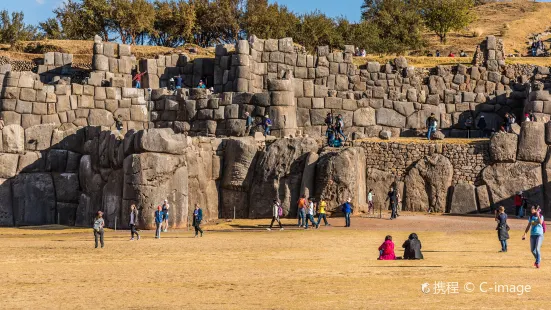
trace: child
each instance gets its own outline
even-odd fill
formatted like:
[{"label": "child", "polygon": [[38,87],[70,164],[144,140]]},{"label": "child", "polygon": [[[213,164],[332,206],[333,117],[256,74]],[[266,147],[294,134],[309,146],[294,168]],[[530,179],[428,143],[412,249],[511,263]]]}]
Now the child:
[{"label": "child", "polygon": [[396,258],[394,251],[394,244],[392,241],[392,236],[388,235],[385,237],[385,241],[379,248],[379,253],[380,255],[378,259],[381,260],[395,260]]}]

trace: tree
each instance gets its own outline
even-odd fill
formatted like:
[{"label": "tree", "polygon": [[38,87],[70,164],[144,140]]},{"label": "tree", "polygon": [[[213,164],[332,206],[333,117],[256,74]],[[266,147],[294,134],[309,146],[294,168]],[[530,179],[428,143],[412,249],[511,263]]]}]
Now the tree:
[{"label": "tree", "polygon": [[342,42],[342,38],[339,35],[336,29],[336,25],[335,21],[319,11],[317,9],[316,11],[302,15],[300,18],[300,22],[295,36],[296,42],[304,46],[308,51],[313,52],[318,46],[327,45],[334,47],[340,46]]},{"label": "tree", "polygon": [[421,48],[424,44],[422,37],[423,21],[416,7],[416,1],[412,0],[364,0],[362,7],[362,19],[371,24],[372,30],[377,32],[379,37],[379,41],[377,50],[381,53],[403,53],[407,50]]},{"label": "tree", "polygon": [[439,38],[441,43],[445,42],[449,32],[453,30],[457,31],[462,29],[469,25],[475,18],[474,14],[471,10],[475,5],[474,0],[421,0],[420,12],[428,29],[434,31]]},{"label": "tree", "polygon": [[248,0],[242,21],[242,27],[247,36],[254,35],[263,38],[281,38],[293,35],[299,21],[299,18],[285,6],[280,6],[276,3],[269,5],[267,0]]},{"label": "tree", "polygon": [[205,47],[220,43],[233,43],[237,41],[241,32],[240,22],[242,15],[241,4],[241,0],[194,0],[189,2],[195,6],[196,18],[195,28],[193,29],[195,42],[199,45]]},{"label": "tree", "polygon": [[195,26],[196,18],[194,5],[181,0],[177,1],[172,0],[168,1],[164,1],[156,0],[154,4],[155,12],[154,31],[151,33],[150,38],[151,42],[157,45],[171,47],[175,47],[183,44],[193,38],[193,29]]},{"label": "tree", "polygon": [[[62,6],[58,7],[53,11],[62,28],[64,37],[68,39],[77,40],[87,40],[91,39],[97,34],[101,36],[104,41],[109,41],[109,34],[111,27],[111,6],[108,0],[84,0],[82,1],[68,0],[63,2]],[[47,20],[46,27],[55,25],[51,21]]]},{"label": "tree", "polygon": [[114,30],[119,33],[120,39],[123,44],[136,44],[137,37],[154,30],[153,29],[155,18],[155,11],[152,4],[145,0],[111,0],[112,8],[112,18],[111,22]]},{"label": "tree", "polygon": [[340,36],[343,44],[352,44],[359,48],[366,49],[367,52],[372,53],[381,53],[381,43],[377,27],[373,23],[365,22],[365,21],[358,23],[350,23],[346,18],[341,17],[337,19],[337,25],[336,30]]},{"label": "tree", "polygon": [[24,24],[24,12],[11,12],[11,19],[8,10],[2,10],[0,13],[0,42],[9,44],[12,46],[19,41],[26,41],[33,40],[37,38],[37,28],[31,25]]},{"label": "tree", "polygon": [[49,39],[65,39],[64,35],[63,30],[58,22],[55,18],[49,18],[45,21],[39,23],[39,29],[43,32],[45,37]]}]

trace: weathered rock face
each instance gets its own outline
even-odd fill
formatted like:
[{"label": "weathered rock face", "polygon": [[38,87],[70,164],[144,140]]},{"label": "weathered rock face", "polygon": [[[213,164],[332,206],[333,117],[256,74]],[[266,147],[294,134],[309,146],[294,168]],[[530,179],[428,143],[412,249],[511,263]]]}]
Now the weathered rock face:
[{"label": "weathered rock face", "polygon": [[48,173],[35,173],[31,174],[20,174],[14,178],[12,182],[13,196],[13,211],[16,226],[29,225],[35,225],[54,224],[56,221],[56,203],[54,185],[51,175]]},{"label": "weathered rock face", "polygon": [[449,159],[439,154],[435,154],[425,157],[417,162],[405,178],[404,209],[410,211],[425,211],[430,205],[436,212],[441,212],[445,210],[448,192],[451,185],[453,174],[453,167]]},{"label": "weathered rock face", "polygon": [[20,125],[11,124],[13,125],[8,125],[3,128],[2,133],[2,141],[3,145],[2,150],[6,153],[23,153],[25,149],[24,140],[24,130]]},{"label": "weathered rock face", "polygon": [[152,152],[175,154],[180,155],[185,154],[188,143],[186,136],[182,134],[174,134],[173,130],[169,128],[165,128],[163,129],[151,129],[144,131],[142,136],[140,138],[140,148],[145,151]]},{"label": "weathered rock face", "polygon": [[476,196],[476,190],[474,185],[467,183],[460,183],[454,186],[452,197],[450,205],[449,213],[456,214],[465,214],[474,213],[478,212]]},{"label": "weathered rock face", "polygon": [[543,165],[542,174],[544,193],[544,207],[543,205],[544,214],[548,216],[551,214],[551,157],[550,159],[551,153],[551,147],[548,147],[548,154],[546,160]]},{"label": "weathered rock face", "polygon": [[186,154],[188,173],[188,184],[189,198],[188,196],[189,205],[187,217],[191,220],[194,207],[195,204],[199,204],[203,211],[203,217],[205,221],[219,218],[219,213],[218,209],[219,203],[219,194],[217,182],[219,180],[214,176],[213,169],[213,162],[220,159],[213,158],[212,152],[204,151],[191,151]]},{"label": "weathered rock face", "polygon": [[545,159],[547,152],[547,146],[545,142],[545,130],[544,123],[534,122],[524,122],[521,127],[518,147],[517,160],[524,161],[542,163]]},{"label": "weathered rock face", "polygon": [[[384,210],[388,209],[389,203],[385,201],[388,193],[393,183],[396,182],[396,176],[389,172],[377,169],[371,168],[367,170],[366,187],[366,193],[369,193],[369,189],[373,189],[374,198],[373,199],[376,212],[380,209]],[[402,197],[404,197],[403,192],[398,191]]]},{"label": "weathered rock face", "polygon": [[[128,206],[133,203],[140,207],[139,226],[145,229],[151,229],[155,227],[153,215],[158,205],[162,204],[163,200],[166,198],[171,202],[169,225],[174,228],[182,228],[187,226],[188,206],[188,169],[185,156],[179,156],[155,153],[144,153],[142,154],[135,154],[127,157],[124,162],[124,169],[123,210],[128,210]],[[172,194],[168,197],[165,196],[167,192]],[[126,220],[121,225],[127,225]],[[125,214],[129,212],[122,212]]]},{"label": "weathered rock face", "polygon": [[7,179],[0,179],[0,197],[3,197],[0,200],[0,226],[6,227],[7,226],[13,226],[14,224],[13,212],[12,203],[12,197],[11,180]]},{"label": "weathered rock face", "polygon": [[315,179],[316,167],[319,156],[316,152],[309,152],[304,169],[302,178],[301,191],[300,196],[305,195],[306,197],[310,197],[314,196],[315,192]]},{"label": "weathered rock face", "polygon": [[318,150],[318,146],[315,140],[310,138],[296,138],[292,139],[281,139],[271,144],[265,152],[260,153],[256,163],[253,181],[251,185],[249,200],[249,218],[271,217],[272,213],[271,207],[273,199],[278,198],[282,203],[285,216],[296,216],[296,205],[301,191],[302,177],[308,154]]},{"label": "weathered rock face", "polygon": [[507,133],[501,132],[495,134],[491,137],[490,146],[490,151],[491,159],[496,162],[515,162],[517,155],[516,156],[517,151],[518,137],[515,133]]},{"label": "weathered rock face", "polygon": [[536,204],[543,205],[543,196],[542,173],[541,164],[537,163],[525,162],[518,161],[514,163],[499,163],[486,167],[483,171],[482,176],[483,180],[487,185],[492,204],[496,207],[502,205],[507,208],[514,205],[514,195],[519,191],[523,191],[532,204]]},{"label": "weathered rock face", "polygon": [[114,228],[116,222],[118,227],[126,226],[128,223],[121,225],[122,219],[121,215],[123,211],[130,212],[129,208],[126,210],[122,210],[123,196],[124,172],[122,169],[111,171],[105,185],[102,190],[102,209],[104,213],[105,223],[106,227]]},{"label": "weathered rock face", "polygon": [[339,214],[340,210],[339,206],[351,197],[355,215],[367,211],[366,194],[366,183],[365,150],[361,148],[353,147],[341,151],[335,152],[322,153],[317,165],[316,176],[316,197],[324,197],[327,202],[327,212]]}]

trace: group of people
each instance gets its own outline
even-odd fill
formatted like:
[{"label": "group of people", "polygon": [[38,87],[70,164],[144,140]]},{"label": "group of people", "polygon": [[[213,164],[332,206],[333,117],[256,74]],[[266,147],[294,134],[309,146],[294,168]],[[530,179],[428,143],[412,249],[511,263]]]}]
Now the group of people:
[{"label": "group of people", "polygon": [[367,55],[366,51],[365,49],[361,49],[360,51],[359,47],[356,47],[355,51],[354,56],[359,57],[366,57]]},{"label": "group of people", "polygon": [[261,124],[255,124],[254,121],[253,117],[251,116],[249,112],[245,112],[246,125],[245,130],[245,136],[249,136],[251,133],[251,131],[255,126],[262,125],[264,136],[268,136],[271,134],[272,122],[272,121],[267,113],[264,117]]},{"label": "group of people", "polygon": [[415,260],[423,259],[424,258],[421,250],[422,246],[420,241],[416,233],[411,233],[406,241],[403,243],[402,248],[404,248],[404,253],[403,257],[396,257],[395,252],[395,246],[392,239],[392,235],[386,235],[385,240],[378,249],[379,251],[379,255],[378,260],[394,260],[398,259]]},{"label": "group of people", "polygon": [[540,39],[536,39],[538,40],[534,40],[530,46],[530,48],[531,56],[534,57],[542,55],[542,56],[546,56],[548,53],[545,46],[544,42]]},{"label": "group of people", "polygon": [[[467,53],[463,50],[461,50],[459,54],[459,57],[468,57]],[[436,50],[434,56],[436,57],[442,57],[440,50]],[[448,57],[456,57],[455,52],[454,54],[451,50],[447,56]],[[430,54],[430,53],[426,56],[431,57],[434,55]]]},{"label": "group of people", "polygon": [[325,123],[327,127],[325,136],[327,137],[327,142],[328,146],[333,147],[339,147],[343,146],[347,139],[344,133],[344,120],[342,114],[339,114],[335,119],[330,111],[326,116]]}]

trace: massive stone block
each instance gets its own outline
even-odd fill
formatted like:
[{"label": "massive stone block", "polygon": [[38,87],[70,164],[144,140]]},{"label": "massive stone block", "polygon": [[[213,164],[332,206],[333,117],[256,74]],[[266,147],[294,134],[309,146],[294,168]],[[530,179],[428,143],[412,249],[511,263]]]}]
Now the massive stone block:
[{"label": "massive stone block", "polygon": [[361,108],[354,111],[354,113],[353,122],[354,126],[359,126],[364,127],[376,125],[375,111],[374,109],[369,107],[364,107],[366,108]]},{"label": "massive stone block", "polygon": [[0,178],[5,179],[13,177],[16,175],[18,166],[19,155],[15,154],[0,153]]},{"label": "massive stone block", "polygon": [[517,156],[517,160],[541,163],[545,160],[546,155],[547,151],[547,146],[545,142],[545,132],[544,123],[534,122],[524,122],[521,126],[521,131],[519,137],[518,151]]},{"label": "massive stone block", "polygon": [[376,118],[377,124],[390,127],[405,128],[406,122],[406,117],[402,115],[394,110],[385,108],[380,109],[376,110]]},{"label": "massive stone block", "polygon": [[16,226],[27,225],[37,225],[54,224],[56,221],[56,205],[54,185],[51,175],[47,173],[33,173],[29,174],[20,174],[13,179],[12,186],[13,211]]},{"label": "massive stone block", "polygon": [[479,212],[478,211],[476,196],[476,190],[474,184],[464,183],[459,183],[454,187],[451,201],[449,211],[449,213],[456,214],[467,214]]},{"label": "massive stone block", "polygon": [[[387,195],[391,187],[397,180],[396,176],[390,172],[371,168],[367,170],[366,185],[366,198],[371,188],[373,190],[374,198],[374,205],[375,213],[379,212],[379,208],[383,210],[387,210],[390,205],[388,201],[386,201]],[[403,186],[399,192],[402,198],[404,197]]]},{"label": "massive stone block", "polygon": [[327,202],[327,213],[341,215],[340,205],[345,202],[348,198],[352,199],[353,210],[354,214],[363,213],[367,211],[366,193],[366,181],[365,152],[363,148],[353,147],[341,151],[322,153],[318,161],[316,169],[316,198],[324,197]]},{"label": "massive stone block", "polygon": [[197,204],[202,208],[204,221],[216,219],[219,217],[219,196],[218,187],[213,176],[213,160],[211,152],[207,151],[191,151],[186,154],[187,165],[188,169],[188,190],[189,194],[188,198],[189,204],[189,210],[188,217],[191,221],[194,206]]},{"label": "massive stone block", "polygon": [[79,201],[80,192],[79,179],[78,174],[74,173],[53,173],[52,175],[55,187],[56,201],[61,202],[70,202],[75,203]]},{"label": "massive stone block", "polygon": [[493,135],[490,141],[490,154],[493,161],[498,162],[516,162],[517,152],[518,136],[513,133],[504,133],[500,132]]},{"label": "massive stone block", "polygon": [[448,192],[451,185],[453,174],[453,167],[449,159],[442,155],[438,154],[424,157],[416,163],[406,176],[404,181],[405,185],[404,205],[404,209],[410,211],[426,211],[430,205],[436,212],[441,212],[445,211]]},{"label": "massive stone block", "polygon": [[11,184],[12,180],[2,178],[0,181],[0,197],[3,197],[0,200],[0,226],[4,227],[9,226],[13,226],[14,222],[12,202],[12,193]]},{"label": "massive stone block", "polygon": [[2,148],[3,152],[10,153],[24,153],[24,130],[21,126],[13,124],[14,125],[8,125],[3,127],[2,134]]},{"label": "massive stone block", "polygon": [[123,210],[123,194],[124,172],[121,168],[117,170],[114,170],[110,173],[106,183],[102,190],[102,209],[104,213],[105,225],[110,228],[114,228],[116,223],[117,227],[126,227],[129,223],[123,223],[122,213],[129,213],[130,208]]},{"label": "massive stone block", "polygon": [[153,129],[145,130],[141,136],[139,140],[139,144],[140,148],[146,151],[153,152],[175,154],[185,154],[188,146],[188,141],[186,136],[182,134],[174,134],[173,130],[169,128],[165,128],[161,129]]},{"label": "massive stone block", "polygon": [[27,150],[40,151],[48,149],[51,145],[52,135],[53,130],[58,126],[54,124],[43,124],[41,125],[36,125],[25,129],[25,147]]}]

